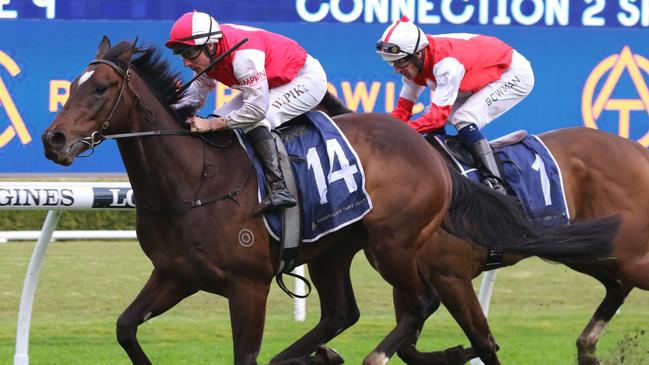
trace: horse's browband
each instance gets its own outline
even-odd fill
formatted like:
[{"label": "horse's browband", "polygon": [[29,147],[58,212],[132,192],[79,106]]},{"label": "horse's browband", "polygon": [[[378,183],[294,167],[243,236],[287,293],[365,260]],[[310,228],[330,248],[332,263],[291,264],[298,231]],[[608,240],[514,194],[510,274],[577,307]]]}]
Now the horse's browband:
[{"label": "horse's browband", "polygon": [[93,59],[89,64],[89,65],[98,64],[105,64],[109,66],[115,70],[117,72],[124,78],[128,77],[127,76],[127,71],[129,70],[126,71],[122,68],[116,64],[114,62],[103,59]]}]

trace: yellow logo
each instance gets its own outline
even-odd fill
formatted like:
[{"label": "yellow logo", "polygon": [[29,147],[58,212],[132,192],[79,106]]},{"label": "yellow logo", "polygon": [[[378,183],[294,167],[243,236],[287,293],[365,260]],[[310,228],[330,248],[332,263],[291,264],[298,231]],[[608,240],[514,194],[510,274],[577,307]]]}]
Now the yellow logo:
[{"label": "yellow logo", "polygon": [[[582,96],[582,117],[586,126],[592,128],[598,128],[596,121],[601,116],[603,111],[616,111],[618,115],[618,135],[628,138],[630,134],[631,111],[645,111],[649,116],[649,91],[642,70],[649,75],[649,60],[639,55],[634,55],[628,46],[625,46],[620,53],[609,56],[598,64],[590,74],[585,84]],[[611,98],[613,92],[625,70],[630,77],[640,99],[615,99]],[[645,147],[649,147],[649,131],[637,141]],[[595,95],[595,89],[598,83],[609,70],[610,71],[601,88],[598,95]]]},{"label": "yellow logo", "polygon": [[[8,126],[5,130],[0,133],[0,149],[10,142],[17,134],[23,145],[29,143],[32,139],[10,95],[6,86],[0,77],[0,103],[6,112],[12,125]],[[12,77],[14,77],[20,73],[20,69],[13,59],[0,50],[0,64],[4,66]]]}]

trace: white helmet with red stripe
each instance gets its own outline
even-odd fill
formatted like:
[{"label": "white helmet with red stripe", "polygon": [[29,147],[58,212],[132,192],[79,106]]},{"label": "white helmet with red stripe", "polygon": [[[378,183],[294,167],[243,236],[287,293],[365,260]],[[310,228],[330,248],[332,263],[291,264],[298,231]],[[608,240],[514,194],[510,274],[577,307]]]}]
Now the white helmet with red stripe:
[{"label": "white helmet with red stripe", "polygon": [[381,38],[376,44],[377,52],[386,62],[393,62],[408,56],[412,56],[426,47],[429,43],[424,32],[405,16],[390,25],[384,32]]},{"label": "white helmet with red stripe", "polygon": [[222,35],[218,22],[208,14],[202,12],[194,11],[182,15],[173,25],[170,32],[170,39],[164,44],[169,48],[182,45],[191,46],[199,46],[218,42]]}]

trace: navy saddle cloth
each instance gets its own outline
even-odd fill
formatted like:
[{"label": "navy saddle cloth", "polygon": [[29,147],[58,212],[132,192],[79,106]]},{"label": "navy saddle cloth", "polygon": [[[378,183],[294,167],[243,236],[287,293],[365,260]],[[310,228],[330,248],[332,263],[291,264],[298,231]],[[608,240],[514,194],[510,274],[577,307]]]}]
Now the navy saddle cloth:
[{"label": "navy saddle cloth", "polygon": [[[506,182],[508,194],[515,196],[520,200],[528,217],[532,221],[550,225],[563,225],[568,223],[570,218],[564,191],[560,169],[551,153],[539,138],[525,133],[525,137],[521,140],[512,144],[498,143],[492,143],[495,155],[501,166],[502,176]],[[482,182],[484,177],[479,170],[469,164],[466,159],[459,158],[450,152],[446,144],[446,139],[455,138],[443,135],[435,135],[436,139],[449,155],[453,163],[461,173],[476,182]]]},{"label": "navy saddle cloth", "polygon": [[[327,115],[318,111],[311,111],[281,126],[276,131],[280,134],[289,155],[292,169],[297,182],[302,209],[302,242],[312,242],[325,235],[336,231],[363,218],[372,208],[371,200],[365,188],[365,175],[360,160],[344,135]],[[265,197],[265,178],[260,164],[243,132],[237,130],[237,137],[255,166],[259,183],[259,201]],[[281,234],[281,215],[279,210],[266,210],[264,217],[268,232],[278,241]]]}]

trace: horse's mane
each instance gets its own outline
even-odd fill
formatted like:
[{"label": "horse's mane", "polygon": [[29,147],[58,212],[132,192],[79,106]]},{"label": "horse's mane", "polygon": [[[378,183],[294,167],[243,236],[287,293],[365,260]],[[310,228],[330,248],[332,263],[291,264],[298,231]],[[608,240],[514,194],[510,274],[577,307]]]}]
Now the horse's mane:
[{"label": "horse's mane", "polygon": [[[163,105],[168,106],[177,102],[181,99],[182,95],[176,95],[176,91],[182,83],[180,72],[172,70],[167,60],[163,59],[159,50],[153,46],[148,46],[144,47],[137,47],[134,51],[131,66],[135,68],[138,74],[146,83],[150,89]],[[126,61],[120,59],[120,56],[131,49],[132,45],[131,43],[124,41],[110,48],[104,57],[107,60],[113,62],[124,69],[127,67]],[[177,111],[176,114],[180,120],[184,120],[190,117],[194,114],[194,110],[183,109]]]}]

